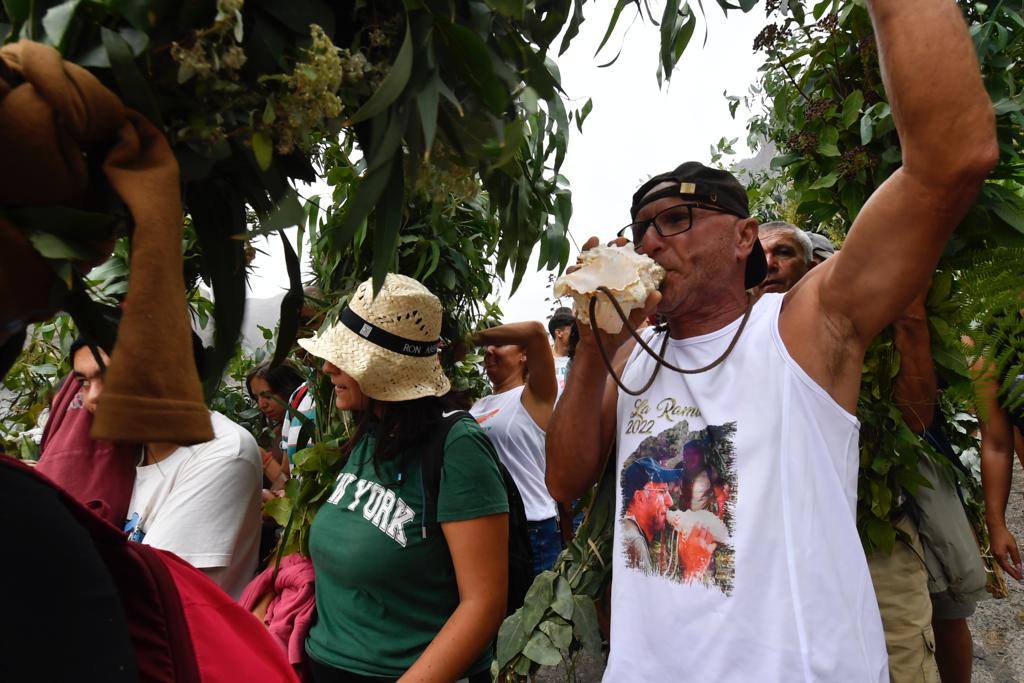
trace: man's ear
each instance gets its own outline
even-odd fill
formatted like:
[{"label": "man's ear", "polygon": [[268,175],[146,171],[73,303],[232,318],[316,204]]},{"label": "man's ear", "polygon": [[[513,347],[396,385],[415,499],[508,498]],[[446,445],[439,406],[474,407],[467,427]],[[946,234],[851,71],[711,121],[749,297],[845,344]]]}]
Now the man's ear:
[{"label": "man's ear", "polygon": [[736,225],[737,235],[737,247],[739,254],[742,258],[748,257],[752,250],[755,241],[759,239],[759,224],[757,220],[752,218],[738,220]]}]

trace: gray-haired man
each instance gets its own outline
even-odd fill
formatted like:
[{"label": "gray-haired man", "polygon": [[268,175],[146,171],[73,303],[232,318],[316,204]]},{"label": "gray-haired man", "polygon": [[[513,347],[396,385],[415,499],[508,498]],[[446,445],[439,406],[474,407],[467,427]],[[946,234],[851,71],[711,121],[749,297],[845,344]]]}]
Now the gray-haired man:
[{"label": "gray-haired man", "polygon": [[813,245],[807,233],[794,225],[781,221],[774,221],[759,225],[759,239],[767,259],[767,276],[758,289],[763,293],[783,293],[789,291],[815,264],[812,260]]}]

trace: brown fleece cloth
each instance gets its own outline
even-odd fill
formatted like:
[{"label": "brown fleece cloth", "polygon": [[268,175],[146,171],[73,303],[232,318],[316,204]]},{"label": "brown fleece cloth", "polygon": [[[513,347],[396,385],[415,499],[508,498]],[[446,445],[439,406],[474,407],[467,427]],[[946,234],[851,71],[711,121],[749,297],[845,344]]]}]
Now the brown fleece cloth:
[{"label": "brown fleece cloth", "polygon": [[102,185],[90,171],[101,165],[106,181],[126,205],[134,220],[129,287],[116,343],[92,430],[93,438],[122,441],[188,444],[212,440],[213,432],[194,364],[184,289],[181,246],[182,220],[178,167],[169,145],[160,131],[138,113],[125,108],[120,99],[83,68],[64,60],[54,48],[25,40],[0,48],[0,147],[4,157],[0,169],[0,207],[43,205],[82,206]]}]

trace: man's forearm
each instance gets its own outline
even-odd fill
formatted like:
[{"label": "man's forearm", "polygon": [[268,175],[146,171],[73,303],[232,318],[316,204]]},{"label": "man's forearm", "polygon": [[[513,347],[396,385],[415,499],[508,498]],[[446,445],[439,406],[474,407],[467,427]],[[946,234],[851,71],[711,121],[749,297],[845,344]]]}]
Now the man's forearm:
[{"label": "man's forearm", "polygon": [[895,381],[894,394],[895,401],[909,428],[916,433],[922,432],[929,427],[933,419],[938,390],[930,346],[930,336],[923,308],[918,312],[904,315],[894,323],[894,343],[900,355],[900,368]]},{"label": "man's forearm", "polygon": [[944,185],[962,174],[973,172],[984,177],[998,154],[992,105],[982,82],[975,51],[960,10],[953,0],[867,0],[877,38],[883,78],[902,148],[904,169],[918,178]]},{"label": "man's forearm", "polygon": [[607,370],[594,350],[579,346],[563,393],[557,404],[548,427],[546,443],[546,482],[550,493],[557,500],[568,503],[577,498],[598,480],[603,462],[601,418]]},{"label": "man's forearm", "polygon": [[1012,452],[1006,449],[987,446],[983,443],[981,451],[981,467],[982,485],[985,502],[985,514],[986,522],[989,527],[998,527],[1005,526],[1005,511],[1007,506],[1012,478]]}]

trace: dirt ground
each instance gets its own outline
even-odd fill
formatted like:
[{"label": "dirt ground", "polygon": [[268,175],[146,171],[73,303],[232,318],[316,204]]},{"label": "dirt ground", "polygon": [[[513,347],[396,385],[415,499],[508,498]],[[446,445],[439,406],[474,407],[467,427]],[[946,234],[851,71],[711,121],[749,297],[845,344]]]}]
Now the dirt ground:
[{"label": "dirt ground", "polygon": [[[983,601],[970,621],[974,642],[974,662],[973,683],[1024,683],[1024,586],[1009,578],[1010,595],[1007,599]],[[564,667],[542,669],[536,680],[540,683],[560,683],[567,680],[573,680],[579,683],[595,683],[601,680],[605,658],[583,654],[576,663],[575,677],[567,677]],[[1015,465],[1013,488],[1007,512],[1008,525],[1020,544],[1024,542],[1024,474],[1018,461]]]},{"label": "dirt ground", "polygon": [[[974,617],[970,620],[974,643],[974,674],[972,680],[976,683],[1016,683],[1024,681],[1024,587],[1011,578],[1007,578],[1011,595],[1006,600],[987,600],[980,603]],[[1019,544],[1024,543],[1024,474],[1018,461],[1015,465],[1013,486],[1007,512],[1007,521]]]}]

